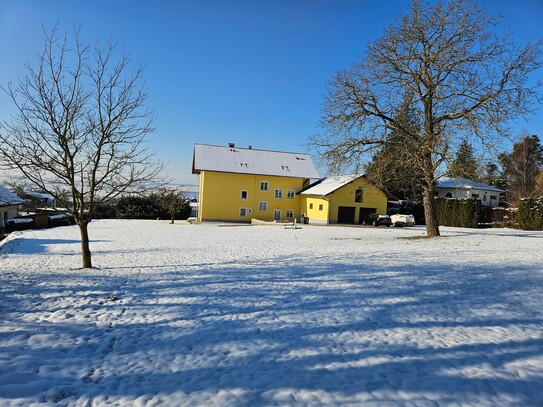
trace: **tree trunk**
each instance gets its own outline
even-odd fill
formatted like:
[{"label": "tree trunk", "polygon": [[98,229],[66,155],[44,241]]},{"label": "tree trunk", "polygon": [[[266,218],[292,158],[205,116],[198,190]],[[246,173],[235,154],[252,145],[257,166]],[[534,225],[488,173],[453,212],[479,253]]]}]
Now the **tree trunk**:
[{"label": "tree trunk", "polygon": [[171,220],[170,218],[171,222],[169,223],[174,224],[175,216],[175,212],[171,212],[170,214],[171,216]]},{"label": "tree trunk", "polygon": [[424,210],[426,225],[426,232],[428,237],[436,237],[440,235],[439,227],[437,217],[435,199],[435,195],[434,193],[435,189],[433,185],[424,185],[423,196],[423,200]]},{"label": "tree trunk", "polygon": [[85,221],[83,221],[78,224],[80,231],[81,239],[82,255],[83,263],[82,268],[92,268],[91,254],[90,249],[88,230],[88,223]]}]

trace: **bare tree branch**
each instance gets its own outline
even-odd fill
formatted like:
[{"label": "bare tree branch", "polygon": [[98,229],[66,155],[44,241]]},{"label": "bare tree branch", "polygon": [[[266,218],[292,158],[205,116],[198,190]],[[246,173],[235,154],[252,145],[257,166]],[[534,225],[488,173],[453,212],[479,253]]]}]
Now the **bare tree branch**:
[{"label": "bare tree branch", "polygon": [[58,203],[71,210],[81,232],[84,269],[92,266],[87,227],[97,206],[125,193],[141,191],[146,188],[155,187],[163,167],[145,147],[145,139],[153,130],[154,113],[146,108],[147,92],[143,86],[143,67],[137,67],[130,73],[132,64],[128,55],[124,53],[117,59],[116,45],[110,42],[105,50],[97,46],[93,50],[80,42],[79,29],[74,30],[73,48],[69,47],[67,34],[57,39],[57,27],[46,35],[44,50],[38,57],[37,68],[27,64],[28,75],[16,85],[10,85],[5,89],[17,108],[17,113],[10,122],[3,122],[0,137],[2,158],[8,169],[17,170],[35,187],[54,196]]},{"label": "bare tree branch", "polygon": [[[411,163],[422,170],[422,185],[428,236],[439,236],[439,230],[435,214],[434,191],[438,170],[466,136],[474,136],[482,144],[491,144],[508,134],[508,125],[512,119],[533,111],[533,104],[541,101],[541,83],[528,85],[529,74],[542,67],[542,40],[519,47],[511,39],[510,35],[496,36],[492,30],[499,20],[486,14],[477,3],[458,0],[432,2],[413,0],[410,12],[387,27],[380,38],[368,45],[364,59],[345,70],[338,70],[330,82],[324,102],[322,123],[325,133],[311,138],[309,142],[334,172],[347,167],[359,168],[361,159],[392,142],[400,135],[415,146],[408,159]],[[414,131],[398,119],[402,103],[412,93],[415,110],[420,112],[421,129]]]}]

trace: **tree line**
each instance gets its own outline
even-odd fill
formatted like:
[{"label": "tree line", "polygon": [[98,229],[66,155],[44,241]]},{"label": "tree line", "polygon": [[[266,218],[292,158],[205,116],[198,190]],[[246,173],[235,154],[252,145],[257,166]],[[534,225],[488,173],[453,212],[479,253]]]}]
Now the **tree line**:
[{"label": "tree line", "polygon": [[[466,138],[461,140],[458,148],[446,163],[444,175],[451,177],[459,177],[483,183],[506,191],[504,202],[509,206],[518,207],[522,199],[543,197],[543,148],[539,136],[523,134],[512,146],[511,151],[495,153],[493,159],[483,159],[475,150],[471,143]],[[420,171],[408,161],[402,160],[401,155],[405,153],[406,146],[395,143],[391,143],[372,156],[371,161],[363,167],[367,176],[371,181],[380,186],[397,199],[418,202],[422,202],[422,186],[420,182]]]}]

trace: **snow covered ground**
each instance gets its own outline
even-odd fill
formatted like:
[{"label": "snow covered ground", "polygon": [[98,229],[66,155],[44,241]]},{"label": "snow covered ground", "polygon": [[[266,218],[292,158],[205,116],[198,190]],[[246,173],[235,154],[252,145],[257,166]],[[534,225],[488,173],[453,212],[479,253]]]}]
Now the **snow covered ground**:
[{"label": "snow covered ground", "polygon": [[17,232],[0,244],[0,405],[35,405],[302,406],[543,406],[543,232],[442,228],[443,238],[423,239],[423,228],[402,229],[304,226],[298,230],[267,226],[171,225],[164,221],[92,221],[90,232],[95,269],[82,271],[77,227]]}]

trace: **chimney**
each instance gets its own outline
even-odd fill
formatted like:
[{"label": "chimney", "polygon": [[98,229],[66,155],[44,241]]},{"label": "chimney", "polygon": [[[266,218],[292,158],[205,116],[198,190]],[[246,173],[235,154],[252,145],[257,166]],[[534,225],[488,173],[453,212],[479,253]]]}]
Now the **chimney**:
[{"label": "chimney", "polygon": [[248,149],[252,149],[252,145],[250,145],[249,144]]}]

